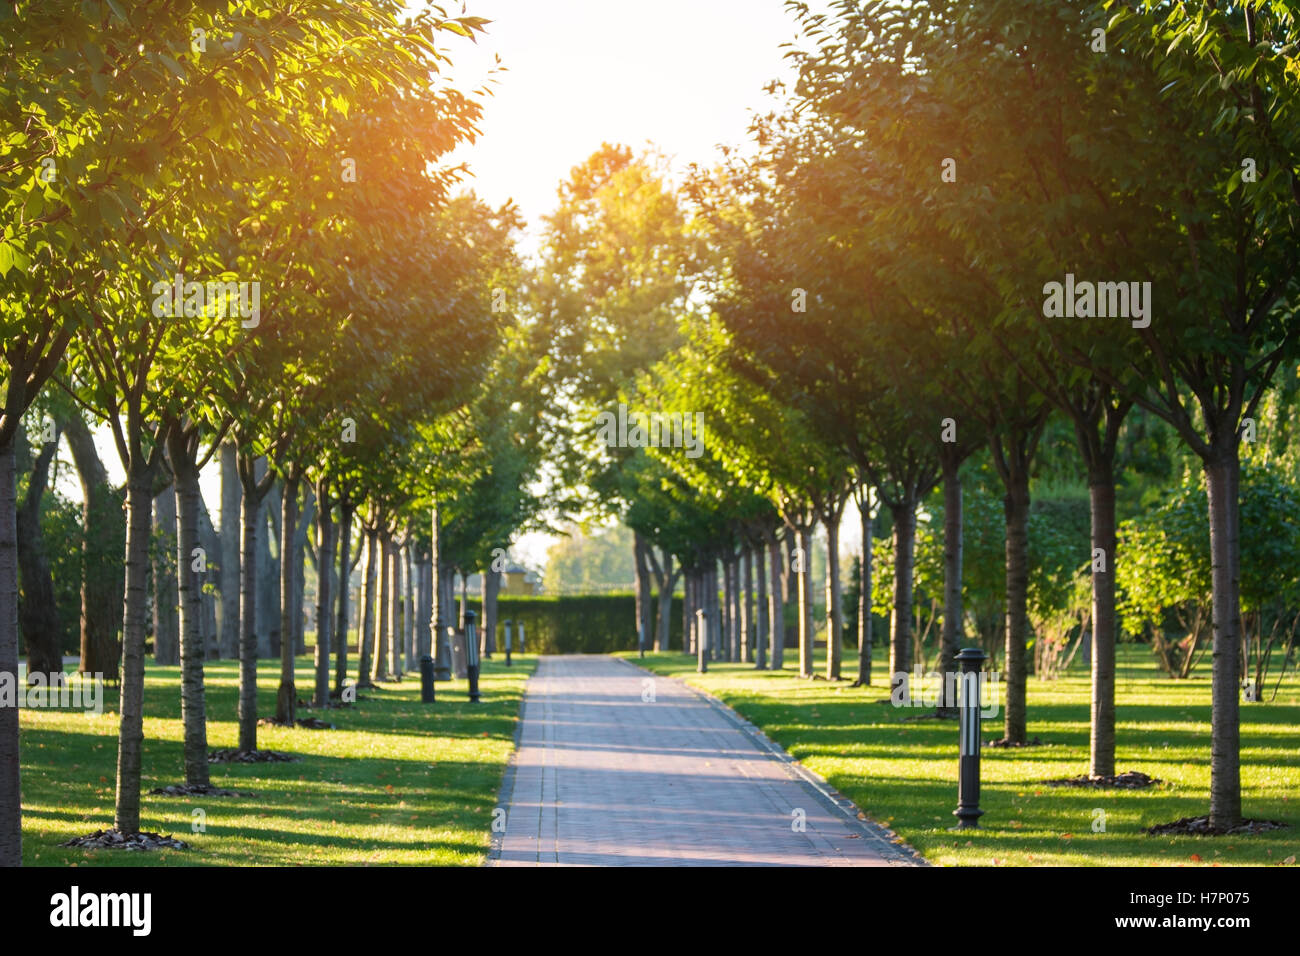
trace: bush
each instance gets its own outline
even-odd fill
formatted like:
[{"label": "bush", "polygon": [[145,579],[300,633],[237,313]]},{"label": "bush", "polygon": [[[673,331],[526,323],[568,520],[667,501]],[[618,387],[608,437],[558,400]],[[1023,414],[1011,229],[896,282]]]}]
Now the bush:
[{"label": "bush", "polygon": [[[508,619],[525,626],[525,649],[530,653],[555,654],[582,653],[603,653],[637,649],[635,594],[624,594],[531,597],[502,595],[498,599],[498,622]],[[670,649],[682,649],[682,598],[674,595],[669,624]],[[656,594],[652,599],[652,605],[657,615],[658,602]],[[647,638],[647,649],[653,646],[653,634]],[[498,647],[503,633],[499,630]]]},{"label": "bush", "polygon": [[[1150,634],[1154,651],[1171,677],[1186,677],[1207,649],[1212,632],[1211,560],[1204,478],[1200,475],[1169,492],[1166,500],[1137,519],[1121,524],[1116,572],[1123,629],[1133,635]],[[1267,656],[1280,631],[1293,629],[1300,592],[1300,492],[1273,466],[1243,464],[1240,479],[1240,598],[1248,663],[1253,659],[1257,683],[1265,676]]]}]

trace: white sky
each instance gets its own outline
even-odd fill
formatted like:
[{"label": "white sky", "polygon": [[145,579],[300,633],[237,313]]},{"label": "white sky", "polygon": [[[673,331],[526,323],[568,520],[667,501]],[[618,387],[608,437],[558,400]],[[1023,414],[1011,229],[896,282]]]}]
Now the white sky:
[{"label": "white sky", "polygon": [[[627,144],[636,150],[651,143],[670,158],[678,172],[692,162],[710,163],[719,143],[743,144],[751,111],[770,108],[762,88],[773,79],[790,79],[781,44],[796,38],[795,24],[779,0],[659,0],[652,4],[620,0],[469,0],[465,12],[492,20],[477,45],[449,36],[441,42],[454,61],[448,76],[463,91],[481,86],[499,55],[504,67],[486,103],[480,138],[454,152],[452,161],[469,163],[473,176],[466,184],[492,205],[514,199],[529,227],[523,245],[530,252],[536,249],[542,215],[554,207],[558,183],[604,142]],[[518,556],[531,565],[542,565],[551,537],[526,534],[514,547]],[[219,523],[219,481],[215,464],[205,469],[203,484],[206,503]],[[103,461],[118,481],[123,476],[107,432],[100,440]],[[856,514],[844,523],[845,552],[857,546]],[[65,474],[67,492],[78,495],[74,476]]]},{"label": "white sky", "polygon": [[795,26],[780,0],[658,0],[654,4],[621,0],[470,0],[466,12],[493,20],[477,47],[466,42],[445,44],[454,62],[450,75],[461,90],[478,87],[499,54],[506,71],[498,74],[493,96],[486,100],[480,140],[459,149],[452,158],[470,163],[475,178],[468,184],[493,205],[514,198],[530,226],[540,226],[540,216],[554,208],[558,183],[604,142],[627,144],[636,150],[651,142],[682,168],[691,162],[709,163],[719,143],[739,144],[744,140],[750,110],[768,108],[762,87],[775,78],[790,78],[779,44],[795,39]]},{"label": "white sky", "polygon": [[[774,78],[790,79],[780,44],[795,39],[796,27],[779,0],[663,0],[652,4],[615,0],[471,0],[466,12],[493,20],[477,46],[447,43],[454,65],[451,76],[462,90],[479,86],[499,55],[504,67],[487,101],[479,139],[458,149],[451,159],[468,163],[474,176],[467,185],[494,206],[513,199],[529,227],[522,246],[531,254],[539,240],[542,215],[554,209],[558,184],[605,141],[638,149],[650,144],[669,157],[678,173],[692,162],[707,164],[715,158],[717,145],[743,143],[751,111],[770,108],[762,88]],[[542,565],[552,537],[529,533],[516,542],[515,551],[527,564]]]}]

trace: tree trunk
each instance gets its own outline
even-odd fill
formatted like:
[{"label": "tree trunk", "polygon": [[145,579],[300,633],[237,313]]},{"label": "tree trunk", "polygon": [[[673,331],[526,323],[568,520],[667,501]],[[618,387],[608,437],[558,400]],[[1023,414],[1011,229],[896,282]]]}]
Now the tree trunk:
[{"label": "tree trunk", "polygon": [[125,550],[125,589],[124,599],[122,677],[120,695],[119,742],[116,783],[115,829],[123,835],[139,833],[143,718],[144,657],[147,620],[147,586],[153,493],[152,475],[143,469],[137,468],[127,476],[127,536]]},{"label": "tree trunk", "polygon": [[416,553],[416,563],[418,584],[416,601],[417,607],[414,625],[417,658],[422,660],[424,656],[431,656],[430,650],[432,634],[432,605],[431,568],[428,553],[422,549]]},{"label": "tree trunk", "polygon": [[433,631],[431,635],[431,647],[437,670],[447,669],[450,674],[451,660],[448,633],[451,600],[448,586],[451,575],[442,550],[442,534],[440,513],[435,503],[431,511],[431,545],[432,601],[431,618]]},{"label": "tree trunk", "polygon": [[1211,766],[1210,826],[1225,830],[1241,822],[1239,700],[1240,684],[1239,531],[1239,448],[1234,444],[1205,463],[1208,495],[1212,563],[1213,609]]},{"label": "tree trunk", "polygon": [[870,686],[873,645],[873,627],[874,623],[873,602],[873,526],[870,501],[871,489],[864,485],[861,490],[859,502],[862,548],[859,573],[858,636],[858,686]]},{"label": "tree trunk", "polygon": [[257,557],[259,572],[257,584],[260,590],[257,597],[257,612],[258,656],[262,658],[279,657],[279,559],[272,554],[270,546],[272,537],[278,536],[278,525],[281,500],[279,482],[277,478],[259,506],[257,532]]},{"label": "tree trunk", "polygon": [[79,414],[72,412],[60,418],[60,424],[72,453],[81,483],[83,499],[82,524],[83,535],[82,552],[80,659],[79,672],[89,675],[102,675],[105,681],[118,681],[121,655],[119,632],[122,619],[118,611],[124,602],[124,570],[120,560],[125,548],[125,526],[122,495],[111,485],[107,471],[99,457],[90,431]]},{"label": "tree trunk", "polygon": [[785,527],[780,533],[783,543],[781,555],[782,560],[781,573],[781,578],[783,586],[783,604],[797,605],[799,583],[798,574],[794,570],[794,551],[798,546],[798,534],[793,528]]},{"label": "tree trunk", "polygon": [[401,662],[401,632],[402,628],[401,615],[401,580],[399,560],[400,547],[395,537],[391,536],[383,547],[385,558],[386,577],[381,588],[386,588],[386,597],[385,632],[386,644],[387,680],[400,680],[402,675]]},{"label": "tree trunk", "polygon": [[362,586],[359,625],[358,673],[357,684],[359,688],[373,687],[371,674],[377,629],[376,616],[378,612],[376,590],[379,560],[378,551],[378,530],[367,526],[365,533],[366,560]]},{"label": "tree trunk", "polygon": [[730,660],[735,663],[744,660],[744,620],[742,614],[744,597],[741,585],[740,553],[737,551],[730,556],[728,568],[731,585],[731,597],[730,606],[731,628]]},{"label": "tree trunk", "polygon": [[1005,728],[1004,732],[1007,743],[1024,744],[1026,737],[1026,693],[1027,671],[1026,648],[1030,632],[1027,607],[1028,573],[1028,534],[1027,529],[1030,500],[1027,474],[1018,468],[1010,473],[1005,500],[1006,528],[1006,567]]},{"label": "tree trunk", "polygon": [[[218,599],[209,589],[203,588],[200,594],[200,609],[199,624],[201,644],[206,661],[221,658],[220,639],[218,625]],[[198,525],[197,530],[198,542],[204,553],[205,581],[212,577],[214,559],[219,560],[222,544],[205,503],[200,486],[197,502]]]},{"label": "tree trunk", "polygon": [[294,636],[295,630],[294,613],[300,611],[295,597],[296,571],[293,557],[294,543],[297,527],[300,480],[297,474],[291,472],[287,477],[281,491],[280,576],[281,598],[280,635],[280,680],[277,697],[276,722],[293,726],[296,719],[295,655]]},{"label": "tree trunk", "polygon": [[754,606],[753,548],[747,543],[741,553],[741,625],[744,662],[755,663],[755,629]]},{"label": "tree trunk", "polygon": [[388,630],[389,650],[389,670],[391,679],[400,681],[403,675],[403,637],[405,629],[403,601],[403,570],[401,562],[401,546],[395,538],[390,538],[387,548],[389,555],[389,626]]},{"label": "tree trunk", "polygon": [[714,558],[710,560],[709,569],[708,599],[711,607],[708,637],[709,658],[716,661],[726,660],[724,642],[723,614],[721,604],[721,592],[718,579],[718,560]]},{"label": "tree trunk", "polygon": [[373,681],[387,681],[390,675],[388,666],[391,594],[391,540],[385,530],[379,534],[378,574],[375,645],[371,676]]},{"label": "tree trunk", "polygon": [[338,610],[335,629],[336,658],[334,694],[341,697],[347,674],[347,662],[350,616],[349,600],[350,596],[352,523],[354,508],[350,497],[344,497],[340,503],[338,578]]},{"label": "tree trunk", "polygon": [[646,555],[647,544],[640,532],[634,532],[635,611],[638,647],[644,647],[651,639],[651,587]]},{"label": "tree trunk", "polygon": [[302,504],[296,523],[294,536],[290,537],[293,574],[293,590],[294,602],[291,616],[294,656],[306,655],[305,635],[306,615],[304,605],[306,570],[307,544],[311,526],[316,516],[316,503],[314,491],[311,485],[303,485],[302,490]]},{"label": "tree trunk", "polygon": [[240,634],[240,516],[242,492],[237,469],[237,451],[232,442],[225,442],[220,449],[221,498],[220,555],[219,583],[221,599],[220,651],[222,658],[235,659],[239,656]]},{"label": "tree trunk", "polygon": [[482,573],[483,589],[483,612],[482,625],[485,633],[482,638],[483,656],[488,656],[495,648],[496,644],[495,637],[498,614],[497,600],[501,582],[501,573],[491,570],[490,566]]},{"label": "tree trunk", "polygon": [[402,560],[402,545],[395,537],[391,546],[390,613],[390,672],[394,680],[400,680],[404,673],[404,645],[406,628],[405,597],[405,572]]},{"label": "tree trunk", "polygon": [[837,504],[832,518],[824,522],[827,533],[827,570],[826,589],[827,611],[826,618],[828,630],[827,645],[826,679],[838,681],[841,675],[842,635],[844,627],[842,600],[842,590],[839,572],[839,518],[842,513],[841,506]]},{"label": "tree trunk", "polygon": [[694,656],[698,672],[703,672],[706,668],[706,652],[701,643],[704,639],[706,626],[701,584],[702,570],[697,567],[691,573],[692,580],[691,587],[693,598],[692,602],[694,609],[692,624],[692,639],[693,645],[691,652]]},{"label": "tree trunk", "polygon": [[683,636],[682,647],[683,653],[693,653],[695,649],[694,616],[694,581],[695,573],[693,569],[684,568],[682,614]]},{"label": "tree trunk", "polygon": [[754,657],[756,669],[761,670],[767,669],[767,648],[770,623],[768,619],[769,609],[767,594],[766,555],[764,545],[759,541],[751,548],[752,560],[752,568],[757,590],[754,622],[755,630],[754,643],[755,653]]},{"label": "tree trunk", "polygon": [[173,666],[179,664],[179,627],[177,611],[178,583],[178,569],[171,565],[177,553],[176,529],[177,525],[175,493],[169,488],[156,495],[153,504],[153,539],[151,543],[153,598],[152,606],[155,662],[161,666]]},{"label": "tree trunk", "polygon": [[330,663],[333,623],[333,595],[335,532],[332,512],[333,506],[327,481],[323,476],[317,483],[317,595],[315,657],[315,685],[313,703],[318,708],[326,708],[330,699]]},{"label": "tree trunk", "polygon": [[415,672],[418,666],[416,658],[415,638],[416,606],[415,596],[417,588],[416,565],[412,557],[413,541],[408,537],[402,549],[402,556],[404,580],[404,640],[406,657],[404,669],[408,672]]},{"label": "tree trunk", "polygon": [[[282,582],[284,565],[289,561],[287,556],[289,549],[283,532],[284,486],[282,479],[277,479],[265,511],[269,532],[265,539],[267,547],[266,552],[269,570],[262,579],[266,588],[264,607],[266,611],[267,631],[267,656],[278,660],[281,654],[283,606],[285,598]],[[269,551],[273,540],[276,551]]]},{"label": "tree trunk", "polygon": [[911,645],[911,630],[915,529],[915,504],[910,495],[905,495],[901,501],[890,505],[893,522],[894,561],[893,602],[891,620],[890,677],[891,695],[901,693],[906,701],[910,693]]},{"label": "tree trunk", "polygon": [[798,574],[797,582],[798,586],[799,612],[800,676],[811,678],[814,672],[814,636],[815,632],[814,609],[811,575],[812,536],[810,527],[806,526],[798,529],[798,539],[802,557],[802,570]]},{"label": "tree trunk", "polygon": [[1090,754],[1090,776],[1112,776],[1115,772],[1115,654],[1116,626],[1114,563],[1116,559],[1116,510],[1113,466],[1108,462],[1095,466],[1090,480],[1091,536],[1094,556],[1099,549],[1105,561],[1103,569],[1094,561],[1092,573],[1092,633],[1091,662],[1092,684]]},{"label": "tree trunk", "polygon": [[468,608],[468,578],[466,574],[458,569],[460,580],[460,599],[458,609],[458,630],[463,633],[466,631],[466,615]]},{"label": "tree trunk", "polygon": [[439,671],[445,666],[450,674],[453,666],[451,639],[452,625],[456,608],[454,589],[455,581],[455,572],[452,566],[444,564],[440,570],[438,584],[436,589],[439,605],[436,611],[435,619],[438,629],[435,658]]},{"label": "tree trunk", "polygon": [[22,462],[16,468],[29,473],[27,493],[16,515],[18,562],[22,583],[19,606],[19,623],[28,658],[28,683],[36,675],[43,675],[49,688],[63,685],[62,638],[52,573],[41,522],[40,506],[49,481],[50,466],[58,447],[57,431],[54,441],[45,443],[33,462],[24,430],[20,424],[16,432],[15,447],[22,450]]},{"label": "tree trunk", "polygon": [[[18,686],[19,653],[17,506],[17,482],[15,441],[12,437],[7,440],[0,439],[0,680]],[[11,706],[0,706],[0,867],[21,866],[22,846],[19,729],[19,708]]]},{"label": "tree trunk", "polygon": [[770,581],[768,599],[770,628],[769,632],[770,650],[770,665],[772,670],[783,670],[784,632],[784,599],[785,593],[782,580],[783,566],[781,547],[775,532],[770,532],[768,538]]},{"label": "tree trunk", "polygon": [[726,560],[724,556],[710,563],[710,597],[716,607],[717,625],[709,633],[711,659],[725,661],[730,657],[728,642],[729,632],[729,624],[728,620],[729,602]]},{"label": "tree trunk", "polygon": [[176,556],[180,621],[181,708],[184,739],[184,761],[185,783],[192,786],[208,786],[209,773],[204,670],[205,651],[201,627],[202,591],[206,570],[206,555],[199,542],[199,507],[201,495],[198,467],[190,451],[191,443],[179,428],[169,429],[168,450],[174,476],[175,511],[177,515]]},{"label": "tree trunk", "polygon": [[959,470],[960,464],[954,445],[944,445],[941,454],[943,470],[944,514],[944,607],[939,666],[940,682],[938,713],[942,715],[955,715],[958,704],[956,697],[956,680],[950,681],[947,676],[956,672],[956,658],[964,633],[964,616],[962,588],[963,564],[963,494]]},{"label": "tree trunk", "polygon": [[704,651],[706,660],[713,660],[715,653],[715,649],[718,639],[713,620],[714,606],[709,590],[713,585],[712,557],[710,557],[699,571],[698,590],[700,606],[704,612],[703,619],[697,624],[701,628],[705,645]]},{"label": "tree trunk", "polygon": [[266,571],[258,562],[259,531],[264,519],[263,505],[269,486],[264,480],[265,464],[263,459],[249,459],[241,454],[237,463],[242,489],[241,515],[242,519],[242,541],[240,607],[241,638],[239,652],[240,672],[238,710],[239,734],[238,750],[251,752],[257,750],[257,662],[260,645],[258,629],[261,618],[259,614],[259,573]]},{"label": "tree trunk", "polygon": [[740,636],[737,631],[736,608],[739,604],[736,600],[736,552],[729,548],[723,560],[723,661],[738,661],[740,657]]},{"label": "tree trunk", "polygon": [[658,612],[653,649],[657,652],[668,650],[670,641],[670,623],[673,593],[676,579],[672,554],[665,550],[663,560],[662,579],[659,585],[658,602]]}]

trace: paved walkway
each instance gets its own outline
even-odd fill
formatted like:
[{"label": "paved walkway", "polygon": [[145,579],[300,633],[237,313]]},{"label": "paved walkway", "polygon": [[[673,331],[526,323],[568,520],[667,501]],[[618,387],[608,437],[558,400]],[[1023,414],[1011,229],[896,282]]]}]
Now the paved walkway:
[{"label": "paved walkway", "polygon": [[527,686],[518,748],[502,788],[507,813],[504,833],[496,833],[490,862],[496,865],[908,865],[920,862],[911,851],[892,843],[886,830],[856,819],[856,808],[802,768],[729,709],[675,680],[654,676],[619,659],[602,656],[543,657]]}]

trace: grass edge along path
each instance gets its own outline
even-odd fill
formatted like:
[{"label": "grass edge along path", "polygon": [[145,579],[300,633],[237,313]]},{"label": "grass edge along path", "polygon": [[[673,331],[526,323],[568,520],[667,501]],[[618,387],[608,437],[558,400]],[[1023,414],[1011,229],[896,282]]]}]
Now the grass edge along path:
[{"label": "grass edge along path", "polygon": [[[1117,660],[1117,772],[1139,770],[1165,782],[1141,791],[1047,787],[1045,780],[1076,776],[1087,772],[1090,684],[1087,672],[1078,665],[1056,682],[1028,678],[1029,738],[1040,737],[1045,746],[1009,749],[983,747],[981,806],[986,812],[977,831],[952,832],[957,793],[957,722],[916,718],[928,709],[891,706],[885,663],[874,661],[871,687],[798,678],[794,671],[757,671],[752,664],[711,662],[708,674],[696,674],[694,658],[674,653],[620,655],[652,672],[680,679],[720,699],[881,824],[890,827],[934,865],[1295,865],[1300,851],[1300,679],[1288,674],[1273,704],[1242,704],[1242,802],[1247,817],[1288,822],[1290,828],[1258,834],[1220,837],[1148,836],[1142,828],[1208,812],[1210,695],[1208,678],[1174,681],[1161,674],[1145,646],[1122,645]],[[1000,736],[1001,713],[985,722],[984,742]]]},{"label": "grass edge along path", "polygon": [[[296,763],[212,764],[212,784],[255,795],[235,798],[152,796],[149,789],[183,782],[179,667],[147,667],[141,830],[170,834],[190,844],[189,849],[145,852],[64,848],[59,843],[112,825],[117,734],[117,688],[104,688],[104,713],[26,708],[21,713],[24,865],[53,866],[262,865],[479,865],[488,853],[492,817],[521,710],[524,684],[536,665],[535,655],[516,655],[509,669],[500,657],[483,661],[482,703],[469,704],[465,680],[437,683],[437,703],[421,704],[418,672],[362,692],[355,706],[320,711],[300,707],[299,717],[317,717],[337,726],[333,731],[259,726],[259,746],[302,756]],[[206,665],[209,750],[236,746],[237,662],[216,660]],[[273,715],[279,668],[270,660],[259,668],[259,714]],[[296,681],[300,699],[311,695],[313,667],[310,654],[297,658]]]}]

